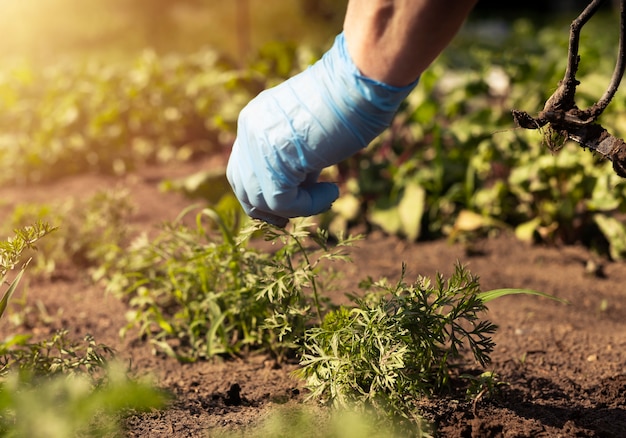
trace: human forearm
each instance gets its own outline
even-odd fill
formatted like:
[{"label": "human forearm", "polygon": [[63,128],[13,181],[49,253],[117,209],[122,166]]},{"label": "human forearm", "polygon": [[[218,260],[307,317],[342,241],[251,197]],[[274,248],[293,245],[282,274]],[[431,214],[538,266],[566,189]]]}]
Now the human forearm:
[{"label": "human forearm", "polygon": [[461,26],[477,0],[349,0],[344,26],[344,32],[350,54],[355,64],[364,75],[390,85],[401,86],[411,83],[422,73],[449,43]]}]

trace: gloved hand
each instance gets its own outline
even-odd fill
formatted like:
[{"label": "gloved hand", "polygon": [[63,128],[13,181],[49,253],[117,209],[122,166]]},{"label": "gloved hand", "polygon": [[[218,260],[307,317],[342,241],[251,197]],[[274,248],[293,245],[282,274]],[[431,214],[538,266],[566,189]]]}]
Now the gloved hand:
[{"label": "gloved hand", "polygon": [[316,181],[322,169],[342,161],[365,147],[389,125],[400,104],[418,81],[405,87],[394,87],[362,76],[348,54],[344,35],[340,33],[331,49],[317,62],[306,70],[277,86],[262,92],[241,111],[238,121],[238,132],[227,167],[227,177],[237,197],[248,215],[279,226],[286,226],[289,218],[314,215],[327,210],[340,194],[336,184]]}]

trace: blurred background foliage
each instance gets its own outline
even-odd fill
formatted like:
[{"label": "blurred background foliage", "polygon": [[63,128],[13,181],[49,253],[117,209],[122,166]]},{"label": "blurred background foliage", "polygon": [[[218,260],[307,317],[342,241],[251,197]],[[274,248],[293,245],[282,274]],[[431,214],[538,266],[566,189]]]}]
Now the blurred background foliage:
[{"label": "blurred background foliage", "polygon": [[[240,109],[260,91],[305,68],[321,55],[341,28],[346,1],[318,0],[237,0],[229,3],[204,0],[0,0],[0,23],[4,36],[0,43],[0,184],[33,184],[84,171],[123,174],[145,164],[187,160],[212,154],[227,155],[235,135],[235,122]],[[376,227],[411,240],[444,237],[465,241],[503,229],[513,229],[522,240],[586,244],[616,259],[626,257],[625,185],[606,162],[570,143],[562,145],[548,132],[532,132],[516,129],[509,111],[514,108],[537,114],[564,74],[569,24],[587,1],[525,2],[526,9],[483,0],[456,40],[421,78],[421,83],[402,108],[392,126],[364,152],[328,171],[326,176],[342,183],[342,196],[321,221],[336,234],[354,226]],[[615,62],[618,23],[609,1],[605,11],[586,25],[582,33],[579,106],[587,107],[604,92]],[[626,102],[621,89],[600,122],[618,137],[626,136]],[[202,176],[193,175],[193,187],[225,187],[221,184],[202,184]],[[208,169],[210,181],[223,175],[220,169]],[[214,201],[224,194],[192,193]],[[168,185],[194,192],[184,181]]]},{"label": "blurred background foliage", "polygon": [[237,0],[226,2],[210,0],[91,0],[87,2],[79,0],[0,0],[0,23],[4,36],[0,42],[0,53],[4,60],[8,57],[27,57],[45,61],[58,59],[59,55],[92,55],[116,57],[127,55],[149,47],[160,53],[173,52],[186,53],[209,47],[243,62],[245,56],[271,41],[296,41],[300,43],[317,45],[334,35],[340,27],[347,2],[343,0]]}]

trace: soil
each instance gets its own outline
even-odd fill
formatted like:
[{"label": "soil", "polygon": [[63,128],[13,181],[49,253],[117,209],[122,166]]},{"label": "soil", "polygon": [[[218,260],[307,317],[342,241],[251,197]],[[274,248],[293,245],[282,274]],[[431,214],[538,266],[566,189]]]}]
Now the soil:
[{"label": "soil", "polygon": [[[367,276],[397,278],[403,261],[407,264],[407,280],[419,275],[452,274],[457,260],[466,265],[472,273],[479,276],[482,290],[507,287],[536,289],[570,301],[568,305],[533,296],[510,296],[489,303],[488,319],[499,325],[491,367],[506,384],[497,396],[467,403],[460,393],[422,402],[423,415],[438,425],[437,437],[626,437],[626,289],[626,264],[598,259],[582,246],[528,246],[507,233],[477,242],[470,247],[441,240],[413,244],[375,231],[352,250],[352,263],[344,266],[343,292],[356,292],[356,284]],[[125,305],[96,285],[78,267],[46,279],[32,279],[24,286],[28,303],[41,302],[52,319],[41,319],[29,331],[46,334],[65,327],[78,340],[89,332],[99,342],[115,348],[118,357],[129,361],[136,372],[153,374],[160,385],[175,394],[175,399],[166,410],[130,417],[126,422],[127,437],[210,437],[216,430],[235,429],[258,422],[277,404],[301,403],[307,390],[290,375],[296,364],[276,365],[267,357],[257,355],[249,358],[182,364],[170,358],[154,355],[148,344],[130,335],[121,340],[117,333],[125,324]],[[99,189],[128,186],[137,209],[131,224],[139,229],[154,230],[164,221],[173,220],[182,209],[194,202],[176,193],[163,193],[157,188],[160,181],[218,165],[214,162],[206,162],[144,169],[124,178],[87,175],[67,178],[52,184],[19,188],[0,188],[0,217],[5,217],[18,202],[41,202],[88,197]],[[16,329],[3,320],[0,326],[2,334]]]}]

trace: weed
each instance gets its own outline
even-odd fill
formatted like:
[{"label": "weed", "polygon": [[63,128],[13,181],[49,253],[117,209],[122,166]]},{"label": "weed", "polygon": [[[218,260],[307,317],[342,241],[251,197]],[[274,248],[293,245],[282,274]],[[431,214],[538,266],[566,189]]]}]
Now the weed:
[{"label": "weed", "polygon": [[467,398],[472,400],[472,406],[474,415],[476,415],[477,406],[479,401],[486,397],[490,398],[497,394],[500,389],[508,383],[502,382],[494,371],[486,371],[477,376],[466,374],[461,375],[460,378],[467,380],[469,383],[466,392]]},{"label": "weed", "polygon": [[413,421],[419,420],[415,413],[414,402],[420,398],[440,391],[448,386],[455,363],[460,360],[464,349],[468,349],[482,366],[490,362],[490,355],[495,345],[491,338],[497,327],[490,322],[478,320],[478,315],[486,310],[484,302],[479,298],[479,280],[458,264],[454,274],[446,283],[440,274],[433,285],[429,279],[421,277],[412,285],[404,281],[404,266],[401,279],[393,286],[384,281],[374,283],[370,280],[363,285],[369,291],[361,298],[354,298],[355,308],[343,307],[327,314],[322,325],[307,330],[299,374],[306,379],[311,395],[335,406],[348,407],[354,405],[374,408],[378,411]]},{"label": "weed", "polygon": [[9,437],[56,438],[64,438],[74,436],[121,436],[120,420],[135,412],[141,412],[163,407],[168,398],[162,391],[155,389],[150,382],[129,379],[123,367],[118,364],[111,364],[104,369],[105,384],[93,388],[93,382],[84,374],[75,374],[68,376],[60,374],[53,377],[37,378],[27,372],[14,372],[5,377],[0,384],[0,435]]},{"label": "weed", "polygon": [[113,350],[105,345],[96,343],[92,336],[88,335],[84,337],[84,345],[69,340],[67,330],[62,330],[57,332],[49,339],[31,343],[29,335],[14,335],[0,343],[0,377],[4,376],[13,370],[25,371],[35,376],[48,376],[58,374],[89,374],[97,377],[97,373],[102,370],[113,356]]},{"label": "weed", "polygon": [[34,250],[37,241],[54,230],[54,228],[43,222],[38,222],[31,226],[29,225],[15,230],[15,236],[0,241],[0,289],[7,285],[8,287],[0,300],[0,318],[4,313],[10,299],[20,281],[28,262],[24,263],[22,267],[10,283],[8,281],[9,272],[13,270],[20,263],[23,252],[27,250]]},{"label": "weed", "polygon": [[[317,277],[320,273],[322,260],[342,258],[340,252],[330,250],[325,244],[325,234],[309,234],[310,221],[296,222],[292,229],[282,230],[257,222],[243,229],[235,222],[230,223],[213,210],[205,209],[196,215],[195,228],[186,226],[181,222],[189,212],[183,212],[179,220],[165,225],[160,235],[151,242],[144,236],[134,242],[128,250],[121,253],[118,261],[120,269],[108,281],[108,289],[127,300],[130,307],[129,324],[123,332],[134,327],[159,350],[184,361],[208,358],[221,354],[236,355],[255,349],[267,350],[279,358],[296,347],[307,325],[322,316],[327,304],[319,292]],[[270,254],[256,250],[249,245],[251,235],[264,232],[276,249]],[[318,244],[316,252],[305,245]],[[342,244],[351,243],[348,238]]]}]

